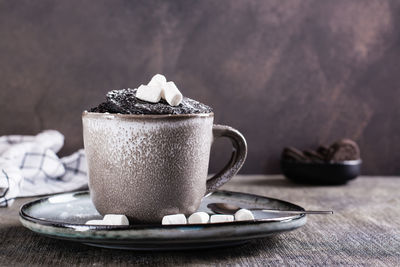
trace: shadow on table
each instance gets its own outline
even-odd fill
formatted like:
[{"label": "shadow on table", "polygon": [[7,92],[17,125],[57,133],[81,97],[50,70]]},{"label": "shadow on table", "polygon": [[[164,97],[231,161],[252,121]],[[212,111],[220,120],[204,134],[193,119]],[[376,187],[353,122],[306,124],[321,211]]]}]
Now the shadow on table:
[{"label": "shadow on table", "polygon": [[271,177],[267,177],[264,179],[256,178],[258,179],[252,179],[250,175],[248,179],[242,179],[236,182],[237,185],[259,186],[267,186],[285,188],[289,188],[310,187],[318,187],[322,186],[331,187],[338,187],[346,185],[346,184],[341,183],[335,184],[326,184],[320,183],[322,184],[306,183],[298,183],[290,180],[281,176]]},{"label": "shadow on table", "polygon": [[236,181],[236,184],[246,185],[259,186],[265,186],[286,187],[291,187],[291,188],[295,187],[299,187],[303,186],[303,185],[295,183],[285,178],[280,177],[282,176],[264,178],[264,180],[260,179],[252,179],[251,176],[247,179],[241,179],[240,181]]}]

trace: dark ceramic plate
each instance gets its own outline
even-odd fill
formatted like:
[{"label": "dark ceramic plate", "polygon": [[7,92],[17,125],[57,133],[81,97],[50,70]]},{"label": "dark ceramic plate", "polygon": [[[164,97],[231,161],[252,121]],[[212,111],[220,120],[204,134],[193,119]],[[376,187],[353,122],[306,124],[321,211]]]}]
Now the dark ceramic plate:
[{"label": "dark ceramic plate", "polygon": [[[99,226],[85,225],[85,221],[102,218],[91,203],[89,192],[81,192],[60,194],[43,198],[23,205],[20,211],[20,220],[24,226],[37,233],[50,237],[59,239],[79,242],[94,246],[110,248],[141,250],[163,250],[192,249],[238,245],[257,238],[262,238],[274,234],[295,229],[306,223],[306,215],[267,214],[255,211],[254,216],[258,221],[235,222],[214,224],[180,225],[140,225],[118,226]],[[228,203],[249,209],[254,208],[269,208],[287,210],[305,210],[298,206],[284,201],[260,196],[228,191],[217,191],[203,198],[199,211],[204,211],[213,214],[206,206],[211,203]]]},{"label": "dark ceramic plate", "polygon": [[283,160],[281,162],[281,169],[284,175],[289,179],[299,183],[313,184],[326,185],[335,185],[344,184],[360,175],[362,161],[358,160],[346,161],[334,163],[306,163],[294,162]]}]

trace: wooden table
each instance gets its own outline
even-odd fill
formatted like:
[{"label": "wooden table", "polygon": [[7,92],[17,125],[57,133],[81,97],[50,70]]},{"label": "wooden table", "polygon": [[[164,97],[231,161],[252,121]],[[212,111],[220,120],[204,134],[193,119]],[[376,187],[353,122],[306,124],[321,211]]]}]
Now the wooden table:
[{"label": "wooden table", "polygon": [[278,198],[296,203],[308,209],[331,209],[335,211],[334,215],[316,215],[308,217],[308,223],[300,229],[233,248],[201,250],[196,251],[154,252],[143,252],[103,249],[42,237],[24,228],[18,221],[18,212],[20,205],[30,199],[20,199],[10,208],[0,208],[0,266],[26,266],[40,265],[63,266],[79,265],[83,266],[94,265],[182,265],[186,264],[203,265],[243,265],[247,266],[262,265],[294,265],[303,266],[314,265],[391,266],[400,266],[400,177],[361,177],[345,186],[306,186],[293,184],[280,176],[258,176],[237,176],[223,188],[229,190],[240,191]]}]

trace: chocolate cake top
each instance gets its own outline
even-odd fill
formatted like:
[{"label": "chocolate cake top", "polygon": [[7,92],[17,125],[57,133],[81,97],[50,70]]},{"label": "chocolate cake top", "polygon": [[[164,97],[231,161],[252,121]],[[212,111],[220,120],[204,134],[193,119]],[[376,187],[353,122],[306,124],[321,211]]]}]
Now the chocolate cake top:
[{"label": "chocolate cake top", "polygon": [[152,103],[141,100],[136,97],[136,93],[137,89],[122,89],[120,90],[113,90],[107,93],[106,97],[106,101],[89,110],[90,112],[105,113],[135,114],[151,114],[158,115],[165,114],[185,114],[208,113],[212,113],[212,108],[206,105],[192,99],[184,97],[181,103],[177,106],[172,106],[162,99],[157,103]]}]

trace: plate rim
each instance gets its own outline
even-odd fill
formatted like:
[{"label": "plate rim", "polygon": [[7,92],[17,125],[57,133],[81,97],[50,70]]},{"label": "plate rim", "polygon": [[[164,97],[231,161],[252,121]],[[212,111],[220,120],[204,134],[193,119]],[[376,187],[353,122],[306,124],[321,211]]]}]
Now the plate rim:
[{"label": "plate rim", "polygon": [[[299,214],[287,216],[287,219],[278,218],[260,219],[256,221],[239,221],[203,224],[188,224],[172,225],[150,224],[131,224],[127,226],[109,225],[89,225],[83,224],[65,223],[48,220],[44,220],[31,216],[24,211],[28,208],[46,201],[51,197],[62,195],[84,195],[88,194],[90,196],[89,190],[81,190],[83,191],[70,192],[66,192],[48,195],[35,200],[33,200],[23,204],[20,208],[19,212],[19,216],[28,222],[32,222],[40,225],[51,226],[61,228],[85,227],[89,230],[93,229],[100,230],[137,230],[142,229],[151,230],[155,230],[160,228],[165,229],[181,229],[182,227],[187,228],[197,228],[200,226],[203,228],[224,226],[229,225],[252,225],[276,222],[286,222],[296,220],[306,216],[306,214]],[[233,194],[240,194],[254,197],[258,197],[284,203],[284,204],[296,207],[299,211],[304,211],[304,208],[296,204],[284,200],[248,193],[225,190],[218,190],[210,193],[211,194],[216,193]]]},{"label": "plate rim", "polygon": [[[282,232],[291,231],[303,226],[307,220],[306,214],[292,215],[287,219],[250,221],[244,221],[223,223],[207,224],[163,225],[159,224],[151,225],[145,224],[122,226],[98,226],[81,224],[63,223],[39,219],[26,214],[24,210],[45,201],[49,198],[53,196],[65,194],[80,195],[85,194],[89,195],[89,191],[79,191],[51,195],[25,203],[20,209],[20,221],[23,226],[34,232],[50,238],[73,241],[83,243],[113,244],[152,245],[157,246],[171,244],[189,244],[200,243],[231,242],[242,240],[252,240],[257,238],[261,238]],[[304,208],[290,202],[278,199],[252,194],[223,190],[218,190],[223,194],[239,194],[281,202],[290,206],[304,210]],[[242,231],[237,233],[228,234],[237,227],[241,227]],[[204,231],[197,235],[197,230]],[[150,236],[145,235],[150,232]]]}]

